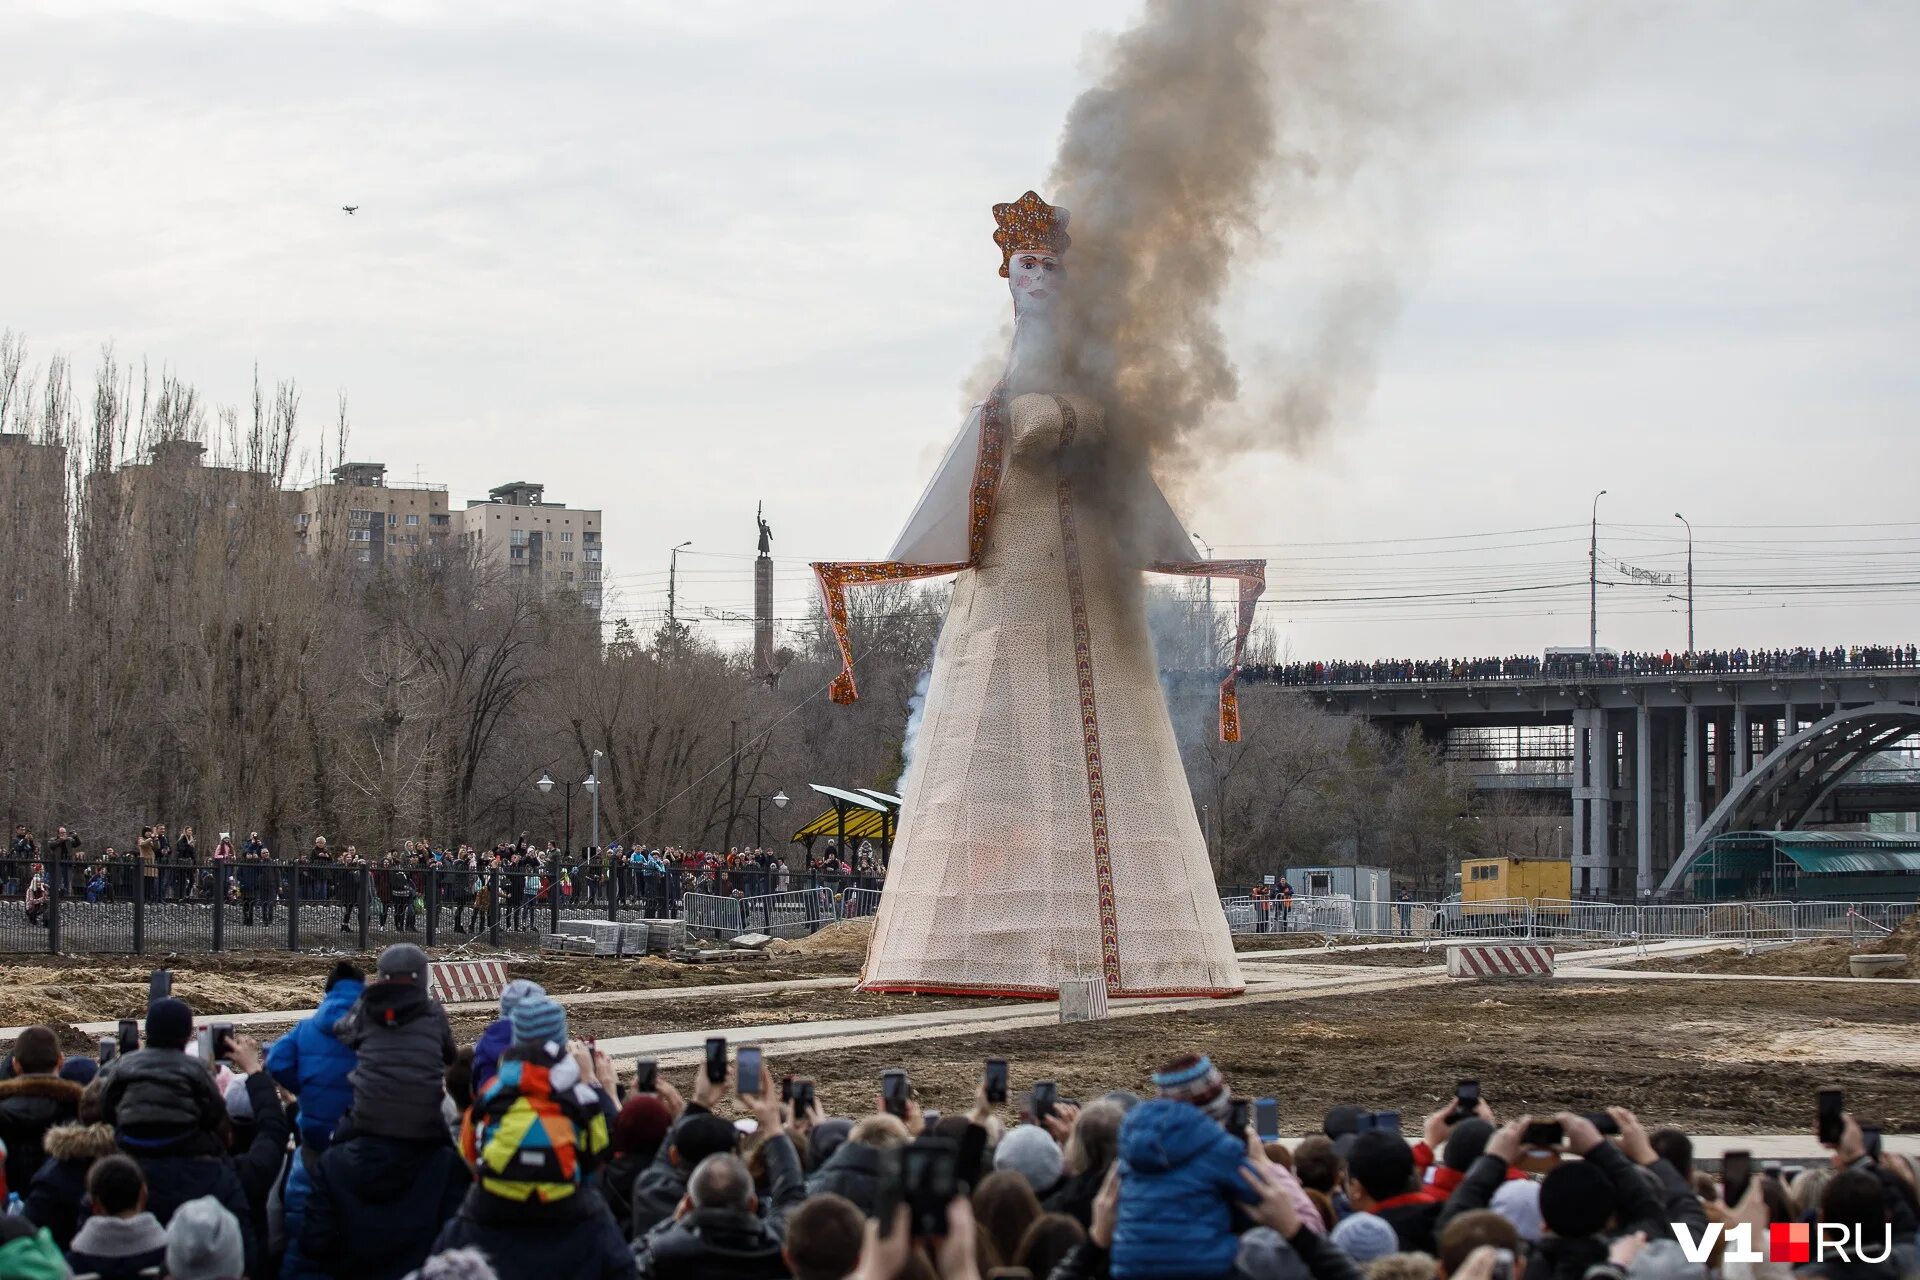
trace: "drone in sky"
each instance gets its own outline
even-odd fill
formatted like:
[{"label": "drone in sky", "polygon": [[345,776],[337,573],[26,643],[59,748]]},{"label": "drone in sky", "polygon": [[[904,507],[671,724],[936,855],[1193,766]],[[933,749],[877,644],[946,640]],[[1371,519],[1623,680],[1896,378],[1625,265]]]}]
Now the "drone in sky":
[{"label": "drone in sky", "polygon": [[342,211],[351,216],[357,212],[359,206],[355,205],[341,205]]}]

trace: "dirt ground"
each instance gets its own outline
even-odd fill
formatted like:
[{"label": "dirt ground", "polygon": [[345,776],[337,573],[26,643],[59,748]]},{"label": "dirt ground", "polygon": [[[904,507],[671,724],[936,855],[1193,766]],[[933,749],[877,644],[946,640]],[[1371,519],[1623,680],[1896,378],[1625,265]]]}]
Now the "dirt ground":
[{"label": "dirt ground", "polygon": [[[1003,1003],[988,999],[899,995],[856,994],[850,989],[818,989],[795,993],[720,994],[683,999],[582,1004],[568,1007],[568,1033],[574,1037],[602,1039],[662,1032],[817,1022]],[[475,1040],[491,1018],[455,1014],[451,1019],[456,1041],[463,1043]]]},{"label": "dirt ground", "polygon": [[1674,1123],[1698,1132],[1778,1131],[1812,1123],[1814,1093],[1828,1085],[1846,1089],[1848,1107],[1892,1132],[1920,1129],[1920,988],[1634,982],[1629,984],[1443,986],[1288,1003],[1207,1006],[1197,1011],[779,1058],[778,1071],[813,1077],[829,1109],[866,1108],[884,1068],[906,1067],[932,1107],[962,1107],[989,1055],[1013,1060],[1016,1095],[1037,1079],[1056,1079],[1063,1096],[1086,1098],[1115,1087],[1144,1091],[1149,1071],[1182,1048],[1209,1052],[1240,1095],[1277,1097],[1288,1126],[1309,1127],[1338,1100],[1423,1116],[1450,1095],[1458,1078],[1479,1077],[1485,1095],[1499,1113],[1626,1104],[1652,1123]]},{"label": "dirt ground", "polygon": [[[146,1004],[150,969],[163,966],[173,970],[175,993],[198,1011],[228,1013],[311,1008],[337,955],[248,953],[216,956],[146,957],[103,963],[98,957],[46,958],[0,964],[0,1028],[45,1023],[63,1031],[72,1048],[92,1043],[92,1038],[69,1030],[70,1024],[142,1015]],[[732,964],[685,964],[654,957],[621,960],[581,956],[535,960],[509,955],[435,951],[435,958],[506,959],[510,977],[530,977],[555,994],[634,990],[856,975],[859,962],[834,953],[786,952],[761,961]],[[375,956],[353,954],[350,958],[371,973]]]},{"label": "dirt ground", "polygon": [[1890,935],[1861,939],[1859,945],[1846,938],[1826,939],[1768,948],[1748,956],[1738,949],[1725,949],[1694,956],[1669,958],[1655,957],[1631,963],[1631,967],[1673,972],[1691,972],[1840,977],[1851,977],[1847,959],[1854,954],[1876,954],[1901,953],[1910,957],[1908,964],[1889,970],[1880,976],[1902,978],[1920,977],[1920,966],[1911,958],[1920,956],[1920,913],[1910,917]]}]

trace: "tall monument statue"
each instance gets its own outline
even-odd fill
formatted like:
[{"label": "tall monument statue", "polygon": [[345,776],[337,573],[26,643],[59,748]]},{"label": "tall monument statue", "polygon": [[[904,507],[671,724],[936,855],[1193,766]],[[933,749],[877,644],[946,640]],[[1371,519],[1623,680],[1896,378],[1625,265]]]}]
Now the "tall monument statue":
[{"label": "tall monument statue", "polygon": [[763,504],[757,504],[758,554],[754,563],[754,643],[756,672],[759,677],[770,680],[777,674],[774,669],[772,610],[772,564],[770,556],[772,532],[764,517]]},{"label": "tall monument statue", "polygon": [[[1064,979],[1102,979],[1110,996],[1229,995],[1244,987],[1160,685],[1144,607],[1144,572],[1235,577],[1241,585],[1236,665],[1264,579],[1264,561],[1195,561],[1190,541],[1143,463],[1108,440],[1103,406],[1067,385],[1055,372],[1054,303],[1066,286],[1067,215],[1031,192],[992,211],[1017,319],[1006,375],[966,420],[886,561],[815,564],[844,664],[831,693],[843,703],[856,696],[845,592],[859,584],[958,574],[930,674],[922,721],[905,781],[903,815],[861,982],[864,990],[1053,996]],[[1232,664],[1221,683],[1220,733],[1238,738]]]}]

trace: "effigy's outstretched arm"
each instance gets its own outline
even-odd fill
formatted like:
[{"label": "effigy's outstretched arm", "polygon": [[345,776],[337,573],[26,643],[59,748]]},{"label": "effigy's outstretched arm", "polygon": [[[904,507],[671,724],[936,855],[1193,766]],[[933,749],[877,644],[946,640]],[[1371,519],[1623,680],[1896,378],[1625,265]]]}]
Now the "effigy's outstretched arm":
[{"label": "effigy's outstretched arm", "polygon": [[1219,687],[1219,731],[1222,742],[1236,742],[1240,740],[1236,679],[1252,624],[1256,602],[1264,592],[1266,560],[1209,560],[1205,561],[1161,561],[1148,565],[1148,572],[1195,577],[1223,577],[1236,579],[1239,585],[1237,626],[1232,657]]},{"label": "effigy's outstretched arm", "polygon": [[859,697],[853,673],[854,660],[849,639],[849,614],[845,593],[848,587],[885,582],[914,580],[956,573],[969,566],[965,562],[946,564],[919,564],[894,561],[866,561],[862,562],[814,563],[812,567],[822,588],[827,620],[842,658],[842,668],[830,684],[830,697],[835,703],[850,704]]}]

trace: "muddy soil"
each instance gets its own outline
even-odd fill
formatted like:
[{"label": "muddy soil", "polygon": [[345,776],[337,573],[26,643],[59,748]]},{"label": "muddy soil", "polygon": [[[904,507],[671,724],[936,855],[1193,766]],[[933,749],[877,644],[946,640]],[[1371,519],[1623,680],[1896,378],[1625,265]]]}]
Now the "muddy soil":
[{"label": "muddy soil", "polygon": [[813,1076],[829,1108],[866,1110],[884,1068],[906,1067],[933,1107],[963,1107],[989,1055],[1013,1060],[1016,1096],[1037,1079],[1057,1079],[1062,1096],[1086,1098],[1115,1087],[1146,1093],[1148,1072],[1185,1049],[1209,1053],[1241,1095],[1278,1097],[1288,1128],[1311,1128],[1336,1101],[1352,1101],[1417,1117],[1439,1106],[1462,1077],[1479,1078],[1488,1101],[1502,1114],[1627,1104],[1651,1123],[1677,1124],[1696,1132],[1776,1132],[1811,1125],[1815,1091],[1832,1085],[1846,1089],[1849,1108],[1894,1132],[1920,1128],[1920,1057],[1890,1061],[1883,1045],[1920,1019],[1920,988],[1633,982],[1629,984],[1447,986],[1265,1005],[1210,1005],[1181,1013],[780,1057],[779,1072]]},{"label": "muddy soil", "polygon": [[1283,962],[1309,964],[1338,964],[1364,967],[1401,968],[1444,966],[1446,962],[1445,950],[1439,946],[1427,952],[1417,948],[1390,948],[1370,950],[1337,947],[1331,949],[1321,948],[1291,951],[1285,955]]},{"label": "muddy soil", "polygon": [[1632,967],[1670,972],[1692,972],[1808,976],[1851,977],[1847,959],[1854,954],[1904,954],[1910,957],[1907,964],[1885,972],[1880,976],[1906,978],[1920,976],[1920,914],[1910,917],[1890,935],[1863,937],[1856,943],[1846,938],[1823,939],[1767,949],[1748,956],[1738,949],[1724,949],[1695,956],[1671,958],[1654,957],[1632,963]]},{"label": "muddy soil", "polygon": [[[603,1040],[653,1033],[816,1022],[1006,1003],[989,999],[900,995],[856,994],[849,989],[810,989],[797,992],[720,995],[661,1000],[582,1004],[568,1006],[568,1029],[570,1036]],[[450,1018],[457,1043],[475,1041],[491,1018],[456,1014]]]}]

